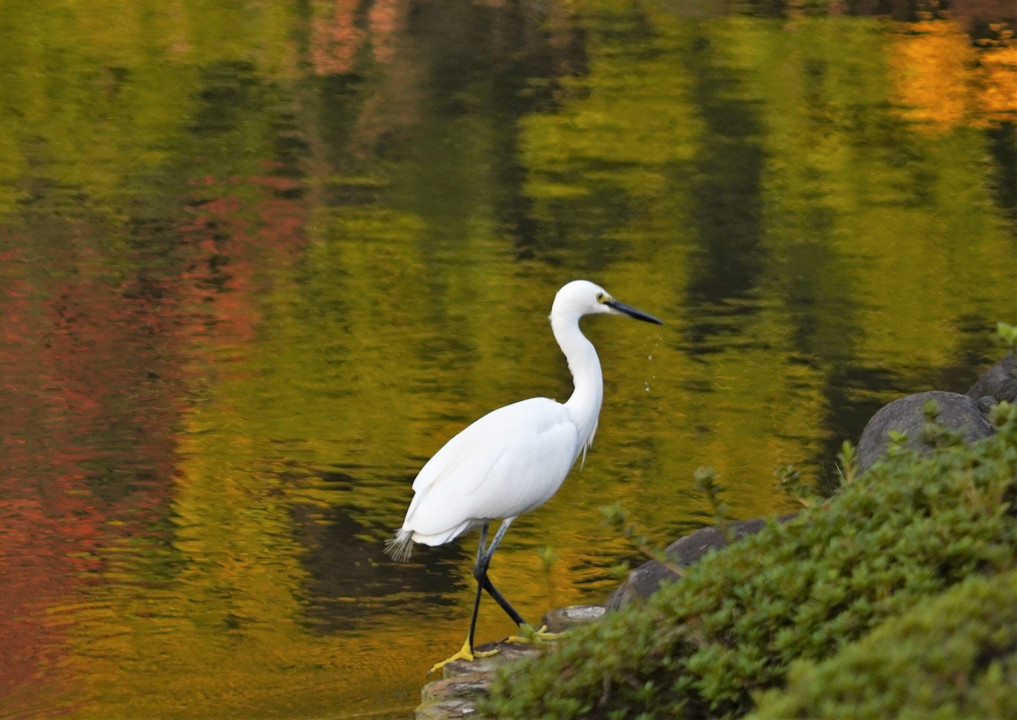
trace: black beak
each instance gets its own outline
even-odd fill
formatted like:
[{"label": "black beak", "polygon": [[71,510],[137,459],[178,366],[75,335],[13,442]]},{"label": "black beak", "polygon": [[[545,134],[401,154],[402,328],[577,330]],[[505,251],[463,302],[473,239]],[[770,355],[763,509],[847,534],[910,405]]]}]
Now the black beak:
[{"label": "black beak", "polygon": [[625,314],[635,319],[659,325],[664,323],[655,317],[635,308],[615,300],[608,300],[605,304],[615,310]]}]

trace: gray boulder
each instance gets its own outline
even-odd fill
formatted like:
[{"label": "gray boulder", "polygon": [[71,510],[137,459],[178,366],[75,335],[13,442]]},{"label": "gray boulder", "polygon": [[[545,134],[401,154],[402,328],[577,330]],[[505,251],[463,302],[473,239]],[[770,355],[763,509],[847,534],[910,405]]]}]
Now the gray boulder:
[{"label": "gray boulder", "polygon": [[987,370],[965,394],[977,401],[987,397],[991,398],[996,402],[1006,401],[1012,403],[1017,402],[1017,359],[1014,352],[1010,352],[1001,360]]},{"label": "gray boulder", "polygon": [[929,400],[935,401],[938,408],[938,422],[950,429],[964,432],[966,441],[970,443],[992,434],[993,430],[985,417],[985,407],[972,396],[942,391],[930,391],[902,397],[881,408],[869,421],[862,432],[857,451],[857,458],[860,469],[864,470],[871,466],[885,453],[891,432],[907,434],[907,446],[919,453],[927,452],[930,448],[922,439],[924,425],[926,421],[924,409]]},{"label": "gray boulder", "polygon": [[[669,545],[664,551],[674,567],[680,568],[692,565],[712,550],[723,548],[728,544],[728,535],[734,540],[756,533],[765,526],[766,520],[759,518],[746,521],[727,523],[727,535],[717,527],[712,526],[703,528],[681,538]],[[620,608],[634,601],[644,599],[658,589],[663,582],[673,580],[679,577],[671,568],[655,560],[651,560],[632,570],[624,581],[609,597],[605,604],[607,610]],[[778,520],[782,522],[793,517],[789,515]]]},{"label": "gray boulder", "polygon": [[541,624],[546,627],[549,633],[561,633],[578,626],[594,622],[602,617],[605,611],[604,605],[576,605],[552,609],[546,613],[542,618]]}]

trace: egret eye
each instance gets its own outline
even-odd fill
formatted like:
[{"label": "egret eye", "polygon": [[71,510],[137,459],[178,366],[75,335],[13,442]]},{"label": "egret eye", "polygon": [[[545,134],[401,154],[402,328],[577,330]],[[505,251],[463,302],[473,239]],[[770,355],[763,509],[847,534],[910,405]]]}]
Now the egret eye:
[{"label": "egret eye", "polygon": [[605,301],[606,297],[604,292],[598,292],[596,296],[597,301],[598,303],[602,303]]}]

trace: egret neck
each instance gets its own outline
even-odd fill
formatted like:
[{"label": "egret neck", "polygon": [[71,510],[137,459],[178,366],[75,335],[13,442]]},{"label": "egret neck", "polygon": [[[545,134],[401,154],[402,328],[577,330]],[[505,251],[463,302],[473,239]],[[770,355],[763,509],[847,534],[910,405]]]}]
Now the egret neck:
[{"label": "egret neck", "polygon": [[553,334],[567,360],[568,367],[573,377],[574,391],[564,405],[571,415],[578,429],[578,439],[575,455],[583,454],[592,443],[597,426],[603,395],[602,372],[598,356],[592,343],[584,336],[579,327],[578,317],[574,313],[564,312],[557,312],[553,309],[550,317]]}]

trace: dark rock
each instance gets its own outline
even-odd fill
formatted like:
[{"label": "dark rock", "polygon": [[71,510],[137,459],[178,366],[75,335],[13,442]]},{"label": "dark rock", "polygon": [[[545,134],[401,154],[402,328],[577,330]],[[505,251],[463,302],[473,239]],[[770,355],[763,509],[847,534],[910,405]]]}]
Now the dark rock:
[{"label": "dark rock", "polygon": [[[421,691],[421,704],[415,709],[416,720],[449,720],[453,718],[477,717],[476,702],[488,694],[491,678],[495,670],[522,657],[538,654],[542,646],[504,640],[475,646],[477,652],[497,650],[495,654],[485,657],[477,657],[473,662],[458,660],[443,666],[443,678],[426,684]],[[571,606],[550,611],[544,617],[543,622],[551,632],[563,632],[572,627],[599,619],[603,614],[604,608],[600,606]]]},{"label": "dark rock", "polygon": [[531,644],[503,640],[476,645],[474,649],[477,654],[497,650],[495,654],[485,657],[477,657],[474,661],[460,660],[453,661],[442,668],[444,679],[466,678],[471,680],[477,676],[491,675],[498,667],[522,657],[539,652],[539,646]]},{"label": "dark rock", "polygon": [[476,646],[475,651],[482,652],[497,650],[496,654],[485,657],[477,657],[473,662],[458,660],[445,665],[443,669],[443,678],[426,684],[421,691],[421,703],[415,710],[416,720],[445,720],[477,716],[476,705],[478,700],[486,696],[489,690],[491,677],[495,670],[524,656],[538,654],[539,646],[501,641]]},{"label": "dark rock", "polygon": [[921,440],[926,420],[924,408],[931,399],[938,405],[938,422],[953,430],[964,431],[966,442],[973,442],[992,434],[993,430],[985,418],[983,409],[973,396],[941,391],[930,391],[902,397],[881,408],[869,421],[864,429],[858,444],[857,457],[859,468],[865,470],[885,454],[891,431],[907,434],[907,446],[918,452],[928,452],[929,446]]},{"label": "dark rock", "polygon": [[487,688],[487,675],[479,672],[468,675],[459,675],[434,681],[425,685],[421,692],[422,705],[426,706],[453,701],[471,700],[483,696]]},{"label": "dark rock", "polygon": [[[608,610],[620,608],[633,601],[644,599],[657,590],[663,582],[679,578],[673,569],[655,560],[651,560],[641,565],[630,572],[626,579],[609,597],[605,605]],[[717,527],[711,526],[696,531],[677,540],[667,547],[664,552],[671,560],[671,565],[678,568],[687,567],[698,561],[711,550],[723,548],[728,544],[726,534]],[[728,523],[726,527],[730,537],[736,540],[759,531],[765,526],[767,520],[761,518],[745,521]],[[786,516],[778,520],[782,522],[794,516]]]},{"label": "dark rock", "polygon": [[986,371],[967,392],[966,395],[976,400],[986,397],[990,397],[997,402],[1006,401],[1012,403],[1017,402],[1017,359],[1012,351],[1001,360]]}]

